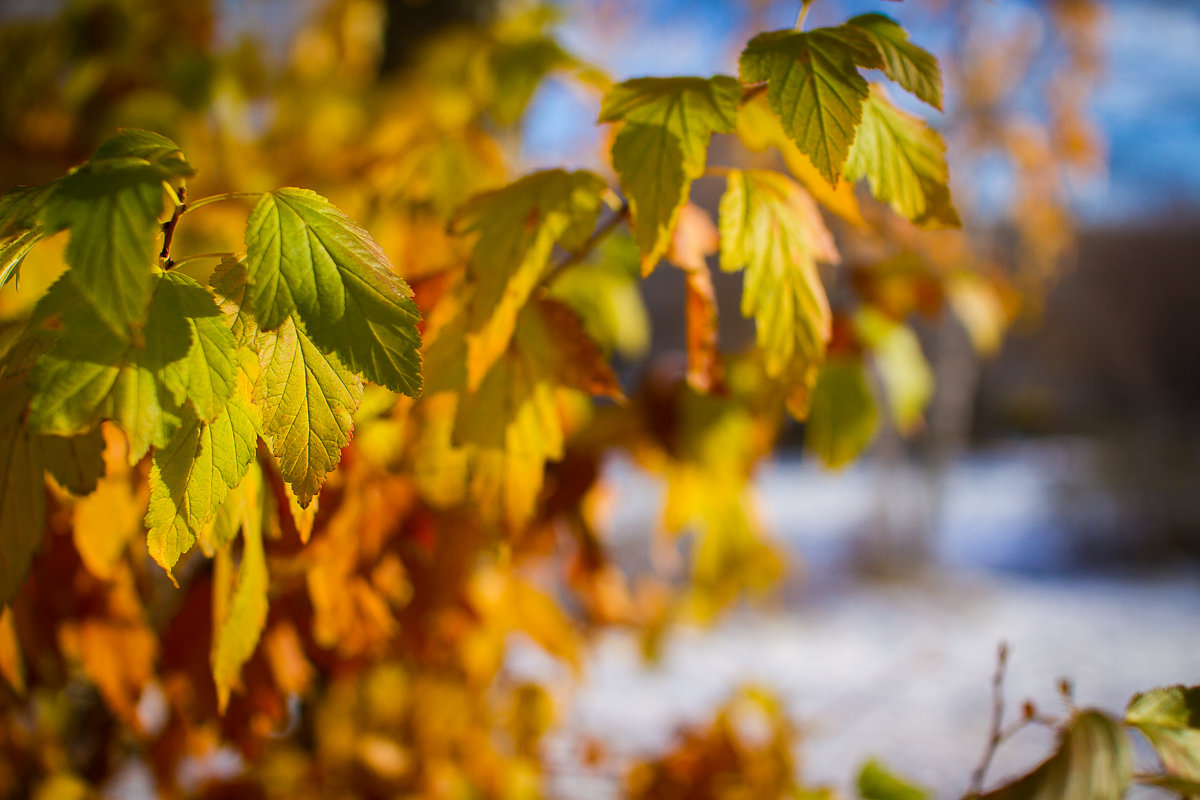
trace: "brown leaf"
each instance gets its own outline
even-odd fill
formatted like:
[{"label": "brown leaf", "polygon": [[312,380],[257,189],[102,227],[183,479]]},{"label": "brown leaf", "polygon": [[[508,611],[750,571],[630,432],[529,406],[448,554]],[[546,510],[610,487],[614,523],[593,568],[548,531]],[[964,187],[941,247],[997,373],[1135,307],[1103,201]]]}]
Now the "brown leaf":
[{"label": "brown leaf", "polygon": [[706,257],[717,252],[719,244],[718,231],[708,214],[696,205],[689,203],[681,209],[667,257],[669,261],[684,272],[686,280],[686,317],[688,352],[687,381],[698,391],[706,393],[724,391],[724,376],[718,348],[718,313],[715,292]]}]

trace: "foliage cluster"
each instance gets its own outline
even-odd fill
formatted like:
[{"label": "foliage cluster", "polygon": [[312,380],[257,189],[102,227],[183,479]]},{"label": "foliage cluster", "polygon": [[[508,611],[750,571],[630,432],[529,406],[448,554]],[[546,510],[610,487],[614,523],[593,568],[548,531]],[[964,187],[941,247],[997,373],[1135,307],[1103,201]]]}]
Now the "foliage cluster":
[{"label": "foliage cluster", "polygon": [[[339,0],[299,34],[288,66],[273,70],[254,47],[213,48],[214,11],[203,3],[78,0],[51,19],[6,27],[4,56],[26,76],[1,110],[12,174],[46,171],[0,197],[0,353],[0,667],[7,704],[0,732],[0,796],[87,796],[139,763],[161,795],[527,797],[546,791],[540,742],[555,720],[558,688],[521,679],[503,669],[513,634],[523,634],[575,673],[589,631],[618,623],[642,629],[648,654],[673,619],[711,619],[746,593],[770,588],[783,566],[754,513],[750,481],[789,417],[805,423],[805,446],[833,468],[855,459],[886,421],[904,433],[920,429],[933,383],[911,318],[956,312],[980,349],[994,348],[1018,301],[1012,280],[974,259],[951,197],[942,135],[891,97],[898,88],[937,110],[945,104],[939,63],[888,16],[867,13],[835,26],[760,33],[743,50],[737,76],[639,78],[615,84],[556,43],[543,8],[435,39],[404,73],[380,75],[382,4]],[[831,796],[796,784],[789,723],[767,697],[748,694],[668,757],[632,770],[631,796]],[[672,545],[689,536],[692,563],[682,584],[622,574],[603,545],[603,461],[621,451],[666,485],[662,522]],[[599,94],[611,174],[548,168],[511,180],[507,152],[539,83],[558,73]],[[1067,720],[1058,754],[997,797],[1118,797],[1131,778],[1127,745],[1109,717],[1085,710]],[[638,281],[664,263],[684,276],[687,367],[648,370],[634,391],[623,388],[610,360],[636,360],[647,344]],[[1167,771],[1153,779],[1187,793],[1199,778],[1194,690],[1161,690],[1134,701],[1127,718],[1159,747]],[[721,347],[710,258],[742,279],[741,314],[755,323],[754,347],[735,354]],[[921,796],[873,765],[859,781],[863,798]],[[717,222],[690,199],[700,181],[721,185]],[[770,735],[747,738],[740,718],[749,712]],[[231,775],[211,766],[231,752],[240,758]]]}]

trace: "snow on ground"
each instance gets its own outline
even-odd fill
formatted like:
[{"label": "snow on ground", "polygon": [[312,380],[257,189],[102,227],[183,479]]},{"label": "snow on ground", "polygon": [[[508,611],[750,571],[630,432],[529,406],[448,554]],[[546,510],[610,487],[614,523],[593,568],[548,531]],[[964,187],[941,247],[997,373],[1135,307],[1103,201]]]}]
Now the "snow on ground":
[{"label": "snow on ground", "polygon": [[[615,762],[664,751],[682,725],[702,724],[737,687],[755,683],[777,692],[803,733],[800,755],[806,781],[834,784],[851,797],[850,783],[861,763],[873,755],[947,799],[961,796],[984,747],[991,705],[990,683],[999,641],[1011,647],[1005,694],[1011,719],[1026,698],[1050,714],[1064,709],[1055,685],[1061,676],[1072,679],[1078,703],[1119,713],[1133,693],[1158,685],[1200,681],[1200,574],[1189,568],[1151,576],[1097,576],[1043,568],[1049,564],[1065,567],[1063,550],[1055,539],[1051,474],[1064,468],[1063,453],[1016,451],[968,462],[951,470],[934,521],[933,551],[939,565],[891,581],[855,577],[848,568],[854,533],[862,534],[883,513],[873,497],[901,490],[910,499],[921,494],[920,478],[865,468],[835,477],[788,461],[774,467],[759,482],[764,516],[790,553],[803,554],[810,578],[800,592],[785,592],[784,608],[736,611],[714,629],[681,629],[673,635],[658,666],[643,666],[634,637],[616,631],[597,640],[588,659],[585,682],[549,749],[555,796],[587,798],[618,796],[615,770],[591,774],[576,765],[578,743],[594,737],[610,746]],[[619,519],[612,525],[616,546],[630,548],[653,528],[659,496],[645,479],[620,463],[611,472],[621,500]],[[1002,748],[989,774],[993,780],[1029,769],[1049,753],[1051,734],[1032,727]]]}]

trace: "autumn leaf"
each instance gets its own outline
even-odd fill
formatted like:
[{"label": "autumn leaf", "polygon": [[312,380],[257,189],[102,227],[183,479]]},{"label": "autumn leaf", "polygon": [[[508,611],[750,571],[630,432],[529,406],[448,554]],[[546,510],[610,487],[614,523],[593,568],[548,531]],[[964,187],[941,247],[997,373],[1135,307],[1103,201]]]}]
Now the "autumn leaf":
[{"label": "autumn leaf", "polygon": [[775,378],[784,374],[795,361],[820,362],[831,333],[831,312],[817,267],[818,262],[836,263],[839,259],[832,239],[813,201],[795,182],[777,172],[761,170],[734,170],[728,175],[726,191],[720,202],[721,266],[724,271],[745,270],[741,308],[743,314],[756,320],[756,341],[764,353],[767,373]]},{"label": "autumn leaf", "polygon": [[873,195],[891,206],[898,213],[921,226],[930,228],[959,227],[961,223],[950,199],[948,183],[949,175],[945,159],[945,145],[940,136],[922,121],[895,108],[882,88],[875,85],[863,108],[862,123],[846,164],[845,174],[850,181],[866,177]]},{"label": "autumn leaf", "polygon": [[1134,726],[1145,735],[1157,752],[1170,776],[1200,784],[1200,687],[1173,686],[1160,688],[1136,695],[1130,702],[1125,714],[1125,722]]},{"label": "autumn leaf", "polygon": [[666,251],[679,210],[687,201],[692,182],[703,174],[710,137],[715,132],[728,132],[734,129],[742,90],[737,81],[724,75],[707,78],[637,78],[614,86],[603,98],[599,118],[600,122],[624,122],[611,147],[613,164],[629,199],[635,237],[642,255],[643,275],[648,274]]},{"label": "autumn leaf", "polygon": [[1022,778],[981,795],[978,800],[1121,800],[1132,778],[1132,756],[1126,735],[1112,719],[1100,712],[1087,710],[1077,714],[1061,732],[1057,749],[1051,757]]},{"label": "autumn leaf", "polygon": [[476,286],[467,321],[467,387],[472,390],[478,388],[486,373],[506,349],[514,331],[518,315],[546,273],[551,252],[556,243],[570,251],[580,246],[592,232],[602,204],[603,181],[591,172],[554,170],[533,173],[504,188],[473,197],[456,216],[453,229],[462,234],[476,234],[468,271]]},{"label": "autumn leaf", "polygon": [[717,229],[706,212],[692,204],[687,204],[680,211],[678,223],[673,233],[667,259],[684,271],[686,284],[685,314],[688,349],[688,383],[699,391],[707,392],[716,390],[723,386],[723,371],[718,348],[718,316],[716,296],[706,257],[719,251],[719,237]]},{"label": "autumn leaf", "polygon": [[45,505],[43,485],[43,461],[36,437],[22,421],[30,394],[18,378],[0,379],[0,541],[4,542],[0,550],[0,604],[7,604],[12,599],[25,576],[34,553],[41,544],[45,522]]}]

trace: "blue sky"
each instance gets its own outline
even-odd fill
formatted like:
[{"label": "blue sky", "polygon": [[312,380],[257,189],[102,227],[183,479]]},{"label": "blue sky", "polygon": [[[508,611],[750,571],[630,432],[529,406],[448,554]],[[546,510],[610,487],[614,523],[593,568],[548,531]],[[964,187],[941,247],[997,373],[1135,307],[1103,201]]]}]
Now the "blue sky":
[{"label": "blue sky", "polygon": [[[1104,224],[1141,222],[1164,215],[1200,218],[1200,0],[1118,0],[1111,2],[1102,35],[1107,55],[1106,73],[1090,99],[1089,108],[1108,141],[1109,165],[1108,175],[1073,186],[1076,210],[1089,222]],[[559,34],[571,50],[604,67],[618,79],[643,75],[734,73],[737,54],[750,31],[746,24],[748,3],[731,0],[648,0],[640,3],[561,0],[568,16]],[[585,166],[593,163],[595,99],[560,83],[546,88],[537,98],[525,150],[530,165],[571,164]],[[878,10],[910,21],[915,39],[936,52],[948,45],[949,27],[920,20],[921,2],[900,4],[878,0],[850,0],[813,6],[812,24],[836,22],[839,15]],[[979,12],[989,14],[993,25],[1007,25],[1036,5],[1032,0],[979,1]],[[976,179],[984,181],[983,196],[1001,197],[1006,189],[1005,173],[995,163],[981,165]],[[791,26],[799,2],[775,2],[763,16],[764,28]],[[608,36],[597,36],[598,21],[607,6],[629,21]]]}]

